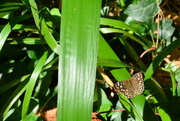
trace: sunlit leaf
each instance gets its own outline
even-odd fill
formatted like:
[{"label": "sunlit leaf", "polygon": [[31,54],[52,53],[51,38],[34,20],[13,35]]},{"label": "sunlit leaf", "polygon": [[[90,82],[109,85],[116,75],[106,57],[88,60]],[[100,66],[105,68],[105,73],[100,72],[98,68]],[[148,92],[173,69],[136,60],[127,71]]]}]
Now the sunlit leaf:
[{"label": "sunlit leaf", "polygon": [[125,14],[129,15],[128,16],[133,18],[138,21],[144,22],[148,22],[152,21],[155,15],[160,11],[159,6],[159,1],[157,0],[142,0],[136,4],[130,5],[128,7],[125,11]]}]

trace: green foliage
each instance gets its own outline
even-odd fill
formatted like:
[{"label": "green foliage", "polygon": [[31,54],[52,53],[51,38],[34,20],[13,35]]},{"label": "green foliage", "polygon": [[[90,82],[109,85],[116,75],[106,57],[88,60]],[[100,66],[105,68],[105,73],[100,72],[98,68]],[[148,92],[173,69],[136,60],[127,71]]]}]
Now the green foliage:
[{"label": "green foliage", "polygon": [[[0,9],[0,92],[1,99],[0,104],[0,120],[4,121],[6,120],[39,121],[44,120],[36,114],[44,114],[44,109],[47,110],[57,107],[58,111],[57,120],[65,121],[70,120],[80,121],[91,120],[92,111],[102,120],[112,121],[135,120],[139,121],[178,120],[180,119],[179,115],[180,109],[178,108],[180,92],[180,79],[179,56],[173,52],[174,49],[179,50],[180,45],[179,30],[179,25],[175,25],[173,20],[163,17],[160,6],[162,1],[154,0],[119,0],[119,2],[108,0],[103,2],[101,10],[102,17],[100,19],[100,5],[101,1],[93,0],[95,1],[69,0],[63,1],[62,7],[58,1],[53,1],[17,0],[1,0]],[[96,67],[100,67],[111,80],[113,84],[118,81],[127,80],[131,78],[130,70],[132,69],[136,72],[144,72],[144,77],[145,89],[144,93],[128,100],[123,94],[114,92],[106,78],[102,78],[101,73],[95,70]],[[176,56],[177,61],[167,63],[164,59],[170,54]],[[164,72],[172,84],[166,85],[161,82],[159,77],[164,77]],[[140,56],[143,52],[147,53],[140,58]],[[163,74],[158,76],[160,70]]]},{"label": "green foliage", "polygon": [[[58,89],[59,87],[58,94],[58,107],[57,120],[62,121],[73,121],[71,120],[80,121],[87,121],[91,119],[91,113],[93,105],[93,95],[95,84],[95,79],[96,73],[98,42],[99,30],[100,8],[100,1],[94,0],[89,1],[85,1],[82,3],[77,0],[67,0],[62,2],[63,6],[62,7],[62,11],[61,32],[60,36],[61,42],[60,41],[61,48],[60,46],[59,61],[59,71]],[[71,116],[67,116],[68,113]],[[83,16],[86,14],[86,17]]]},{"label": "green foliage", "polygon": [[149,0],[145,1],[141,1],[136,4],[129,5],[125,11],[125,14],[129,15],[127,16],[130,17],[138,21],[143,22],[151,23],[153,19],[160,10],[159,8],[159,4],[157,0]]}]

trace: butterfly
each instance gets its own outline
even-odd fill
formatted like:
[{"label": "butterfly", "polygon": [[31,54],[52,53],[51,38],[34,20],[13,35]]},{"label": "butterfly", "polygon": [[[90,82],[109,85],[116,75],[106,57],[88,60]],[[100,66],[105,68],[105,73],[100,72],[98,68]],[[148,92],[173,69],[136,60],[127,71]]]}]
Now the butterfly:
[{"label": "butterfly", "polygon": [[137,95],[139,95],[143,93],[144,89],[144,84],[143,75],[140,71],[139,73],[134,74],[132,78],[125,81],[116,82],[113,87],[113,89],[117,92],[119,92],[123,94],[128,98],[133,98]]}]

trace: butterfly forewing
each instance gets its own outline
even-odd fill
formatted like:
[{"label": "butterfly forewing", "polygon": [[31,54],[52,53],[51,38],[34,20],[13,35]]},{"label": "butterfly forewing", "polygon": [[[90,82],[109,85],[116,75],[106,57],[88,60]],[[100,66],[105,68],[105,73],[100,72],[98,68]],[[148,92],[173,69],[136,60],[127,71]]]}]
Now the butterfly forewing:
[{"label": "butterfly forewing", "polygon": [[132,98],[136,96],[137,95],[142,94],[142,93],[144,90],[144,84],[143,77],[142,73],[138,72],[140,73],[137,73],[130,79],[126,81],[122,81],[115,83],[114,87],[113,87],[115,91],[122,93],[128,98]]},{"label": "butterfly forewing", "polygon": [[143,93],[144,89],[144,82],[142,73],[138,72],[140,73],[136,73],[130,80],[133,90],[134,88],[134,93],[138,95]]}]

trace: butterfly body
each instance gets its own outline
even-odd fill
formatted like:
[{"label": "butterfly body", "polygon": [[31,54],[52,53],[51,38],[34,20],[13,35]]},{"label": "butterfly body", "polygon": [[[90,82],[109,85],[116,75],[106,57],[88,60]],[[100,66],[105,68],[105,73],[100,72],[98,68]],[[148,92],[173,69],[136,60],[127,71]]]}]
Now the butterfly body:
[{"label": "butterfly body", "polygon": [[123,94],[128,98],[133,98],[137,95],[139,95],[143,93],[144,89],[144,85],[143,76],[141,72],[137,73],[130,79],[125,81],[122,81],[115,83],[113,88],[114,90]]}]

